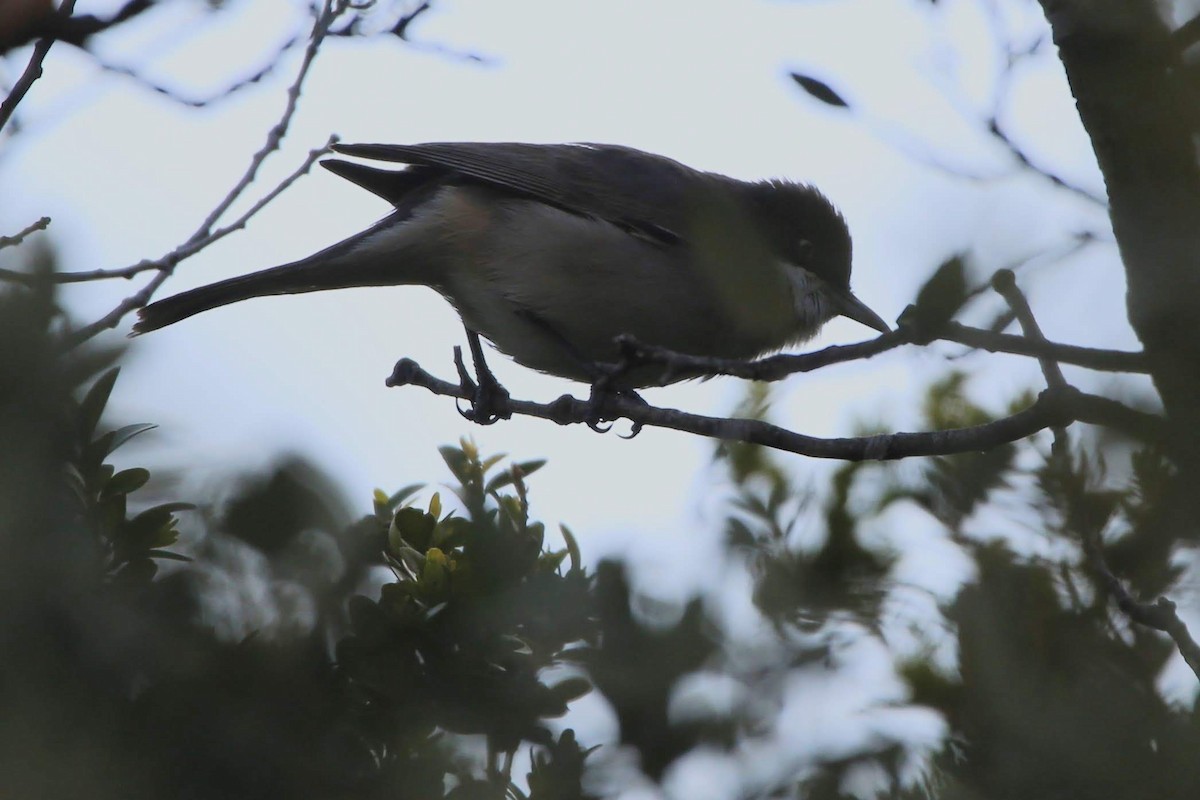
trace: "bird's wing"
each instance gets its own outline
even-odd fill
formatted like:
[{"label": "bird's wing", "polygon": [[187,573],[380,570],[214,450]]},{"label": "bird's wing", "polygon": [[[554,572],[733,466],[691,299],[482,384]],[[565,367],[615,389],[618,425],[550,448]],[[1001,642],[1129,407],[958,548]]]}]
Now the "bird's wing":
[{"label": "bird's wing", "polygon": [[[362,144],[334,146],[336,151],[348,155],[407,164],[487,185],[518,195],[533,198],[574,213],[604,220],[669,245],[679,242],[687,233],[690,211],[704,199],[693,195],[702,194],[718,177],[696,171],[672,160],[625,147],[593,144],[545,145],[518,143],[432,143],[413,145]],[[344,172],[338,172],[386,198],[386,191],[402,193],[398,187],[376,185]]]}]

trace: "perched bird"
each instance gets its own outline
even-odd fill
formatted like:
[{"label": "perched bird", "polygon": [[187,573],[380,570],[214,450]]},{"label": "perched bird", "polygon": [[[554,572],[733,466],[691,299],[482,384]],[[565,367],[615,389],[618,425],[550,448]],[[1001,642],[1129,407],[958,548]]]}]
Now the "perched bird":
[{"label": "perched bird", "polygon": [[[143,307],[133,334],[155,330],[207,310],[254,297],[353,287],[416,284],[432,287],[454,306],[465,325],[521,364],[551,374],[592,382],[597,365],[618,360],[618,335],[694,356],[748,359],[801,342],[839,314],[886,333],[888,325],[850,292],[851,238],[843,217],[815,187],[782,181],[746,182],[691,168],[667,158],[624,147],[599,144],[433,143],[414,145],[359,144],[334,147],[340,154],[408,165],[396,171],[328,159],[321,165],[392,203],[392,213],[368,229],[303,260],[194,289]],[[646,365],[621,377],[624,388],[661,384],[663,370]]]}]

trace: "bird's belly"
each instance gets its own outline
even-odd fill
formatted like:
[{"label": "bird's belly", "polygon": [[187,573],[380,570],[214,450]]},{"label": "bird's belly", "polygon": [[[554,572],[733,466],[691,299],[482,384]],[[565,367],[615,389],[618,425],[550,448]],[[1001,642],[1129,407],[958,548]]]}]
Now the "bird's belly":
[{"label": "bird's belly", "polygon": [[[457,267],[443,291],[467,324],[521,364],[546,372],[575,379],[590,379],[587,363],[615,361],[619,356],[614,338],[625,333],[643,342],[694,355],[745,358],[783,346],[796,325],[790,302],[765,322],[761,310],[721,301],[684,246],[649,241],[608,223],[590,220],[537,203],[520,203],[487,231],[485,239],[468,243],[471,252],[487,254]],[[657,383],[655,368],[630,380],[631,386]]]}]

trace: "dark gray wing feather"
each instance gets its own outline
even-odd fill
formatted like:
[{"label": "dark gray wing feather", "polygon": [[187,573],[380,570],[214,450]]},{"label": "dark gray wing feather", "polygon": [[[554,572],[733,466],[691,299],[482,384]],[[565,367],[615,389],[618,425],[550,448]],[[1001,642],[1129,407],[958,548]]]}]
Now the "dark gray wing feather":
[{"label": "dark gray wing feather", "polygon": [[729,179],[691,169],[670,159],[619,146],[590,144],[544,145],[517,143],[433,143],[412,145],[363,144],[334,146],[336,151],[348,155],[407,164],[452,173],[468,181],[481,183],[545,202],[571,212],[603,220],[667,243],[676,243],[687,234],[689,212],[704,201],[708,189]]}]

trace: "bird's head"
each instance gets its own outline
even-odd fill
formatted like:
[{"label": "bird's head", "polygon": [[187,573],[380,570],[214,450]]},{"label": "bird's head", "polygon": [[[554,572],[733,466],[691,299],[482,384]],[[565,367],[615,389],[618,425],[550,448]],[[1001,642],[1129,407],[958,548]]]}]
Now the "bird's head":
[{"label": "bird's head", "polygon": [[830,318],[841,315],[884,333],[891,332],[887,323],[853,294],[850,288],[852,245],[849,229],[843,217],[826,197],[813,187],[785,181],[769,181],[748,185],[751,211],[771,249],[787,268],[797,313],[804,335],[810,335]]}]

